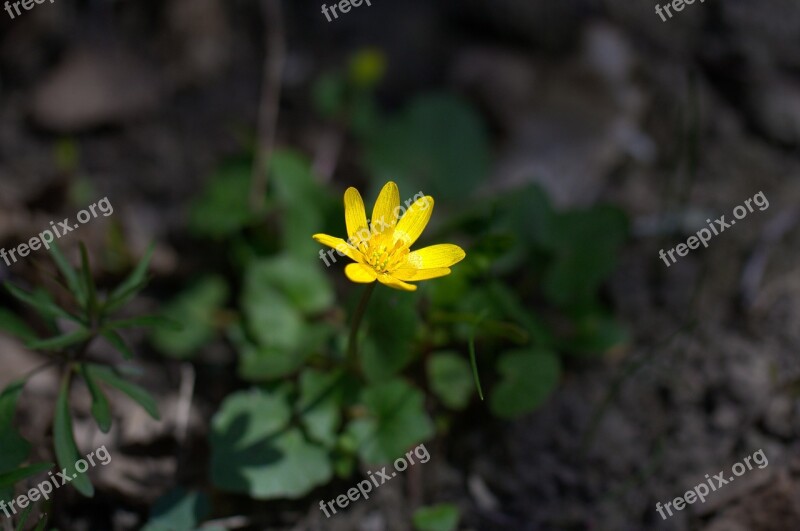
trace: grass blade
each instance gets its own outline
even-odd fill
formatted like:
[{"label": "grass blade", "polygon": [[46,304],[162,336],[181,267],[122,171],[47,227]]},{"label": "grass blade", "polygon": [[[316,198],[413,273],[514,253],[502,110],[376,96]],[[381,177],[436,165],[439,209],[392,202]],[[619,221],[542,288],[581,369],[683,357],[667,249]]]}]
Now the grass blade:
[{"label": "grass blade", "polygon": [[146,284],[146,273],[155,248],[155,244],[151,244],[148,248],[143,257],[134,270],[110,295],[106,303],[106,308],[109,312],[117,308],[126,302]]},{"label": "grass blade", "polygon": [[58,397],[54,416],[53,433],[54,443],[58,466],[67,470],[66,476],[73,479],[69,483],[85,496],[94,497],[94,487],[86,474],[79,474],[75,468],[75,464],[80,458],[74,437],[71,414],[69,409],[68,398],[72,372],[69,368],[64,376]]},{"label": "grass blade", "polygon": [[181,324],[167,317],[156,315],[145,315],[106,323],[103,327],[106,329],[135,328],[166,327],[174,330],[178,330],[182,329]]},{"label": "grass blade", "polygon": [[473,378],[481,401],[483,401],[484,397],[478,372],[475,348],[475,339],[476,331],[483,320],[486,316],[486,312],[482,312],[473,324],[469,340],[469,349]]},{"label": "grass blade", "polygon": [[35,350],[60,350],[72,345],[80,343],[89,339],[93,335],[88,329],[80,329],[58,336],[28,342],[26,346],[30,349]]},{"label": "grass blade", "polygon": [[96,288],[93,278],[87,250],[84,244],[80,242],[81,265],[82,283],[85,289],[86,297],[86,307],[91,320],[96,315],[96,311],[98,306]]},{"label": "grass blade", "polygon": [[37,336],[29,326],[12,311],[4,308],[0,308],[0,330],[5,332],[24,341],[34,341],[39,338]]},{"label": "grass blade", "polygon": [[[35,530],[36,531],[44,531],[46,526],[48,522],[48,518],[46,513],[41,516],[41,517],[39,522]],[[57,530],[52,530],[55,531],[59,531]]]},{"label": "grass blade", "polygon": [[50,252],[58,268],[66,280],[67,286],[70,289],[82,308],[86,308],[87,297],[87,293],[77,272],[67,260],[55,242],[51,244]]},{"label": "grass blade", "polygon": [[34,506],[35,505],[31,504],[23,512],[20,517],[15,531],[24,531],[25,527],[24,527],[27,520]]},{"label": "grass blade", "polygon": [[160,420],[157,404],[155,400],[150,393],[138,386],[123,379],[112,370],[106,367],[98,365],[87,365],[87,370],[93,378],[117,389],[128,396],[142,407],[150,416],[156,420]]},{"label": "grass blade", "polygon": [[57,305],[51,300],[49,296],[44,294],[40,295],[36,295],[27,292],[15,286],[9,282],[5,282],[4,285],[11,295],[19,300],[35,309],[44,316],[51,317],[62,317],[77,322],[81,322],[79,318],[69,313],[65,310]]},{"label": "grass blade", "polygon": [[133,358],[133,352],[121,336],[116,332],[112,330],[106,330],[100,334],[113,345],[113,347],[119,351],[127,361]]},{"label": "grass blade", "polygon": [[112,420],[110,408],[108,400],[101,388],[86,368],[86,364],[81,364],[80,369],[92,397],[92,401],[91,412],[97,423],[100,430],[104,433],[108,433],[112,424]]},{"label": "grass blade", "polygon": [[56,465],[48,462],[41,462],[16,469],[16,470],[0,474],[0,488],[9,487],[29,477],[51,469]]}]

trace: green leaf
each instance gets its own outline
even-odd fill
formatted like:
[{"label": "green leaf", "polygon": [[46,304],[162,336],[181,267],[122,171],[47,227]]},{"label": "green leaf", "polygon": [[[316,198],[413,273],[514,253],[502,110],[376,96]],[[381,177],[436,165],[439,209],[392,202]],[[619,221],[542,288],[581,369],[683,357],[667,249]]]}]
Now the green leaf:
[{"label": "green leaf", "polygon": [[105,302],[103,306],[103,312],[108,313],[112,312],[126,303],[146,285],[147,279],[146,277],[149,264],[155,249],[154,243],[147,248],[144,255],[135,268],[125,280],[114,289]]},{"label": "green leaf", "polygon": [[347,479],[351,478],[356,468],[357,462],[357,445],[352,435],[345,433],[340,435],[337,441],[337,445],[332,456],[332,463],[336,476],[343,479]]},{"label": "green leaf", "polygon": [[[2,451],[0,455],[0,473],[12,472],[26,460],[30,451],[30,443],[19,435],[13,424],[14,417],[17,401],[26,381],[21,380],[9,384],[0,394],[0,447]],[[8,499],[13,496],[13,489],[9,488],[0,488],[0,499]]]},{"label": "green leaf", "polygon": [[59,336],[31,341],[26,345],[29,349],[36,350],[60,350],[65,348],[88,340],[92,335],[91,331],[84,329],[79,329]]},{"label": "green leaf", "polygon": [[47,462],[41,462],[22,467],[12,471],[3,473],[0,474],[0,489],[11,487],[22,480],[53,468],[55,464]]},{"label": "green leaf", "polygon": [[26,342],[35,341],[37,337],[34,331],[21,319],[13,312],[5,308],[0,308],[0,330],[5,332]]},{"label": "green leaf", "polygon": [[[329,192],[326,187],[320,185],[316,182],[310,159],[299,152],[284,149],[280,149],[275,151],[270,161],[270,170],[272,179],[271,184],[274,188],[275,193],[280,202],[289,205],[296,205],[300,209],[300,203],[306,202],[315,207],[322,207],[330,197]],[[305,234],[306,239],[309,239],[309,235]]]},{"label": "green leaf", "polygon": [[508,192],[499,199],[497,208],[500,219],[496,225],[505,227],[519,236],[521,241],[531,246],[549,247],[559,238],[556,226],[556,216],[546,192],[537,184],[530,184],[525,187]]},{"label": "green leaf", "polygon": [[25,527],[25,523],[26,523],[29,516],[34,507],[34,503],[30,503],[20,516],[17,524],[16,531],[24,531]]},{"label": "green leaf", "polygon": [[344,392],[344,374],[339,370],[326,373],[307,368],[300,376],[300,398],[297,405],[298,413],[307,433],[312,440],[321,444],[328,448],[332,448],[337,440],[337,433],[341,423],[341,403]]},{"label": "green leaf", "polygon": [[72,478],[71,484],[84,496],[93,497],[94,493],[94,488],[87,475],[78,472],[75,467],[75,463],[81,458],[74,439],[71,414],[69,408],[68,399],[70,383],[70,377],[68,373],[63,380],[56,404],[53,428],[53,437],[58,466],[67,470],[66,476]]},{"label": "green leaf", "polygon": [[[485,278],[489,273],[496,276],[512,274],[525,265],[535,274],[536,268],[531,268],[530,257],[527,246],[520,244],[524,242],[510,230],[501,228],[497,230],[493,230],[478,234],[470,249],[470,263],[477,274],[476,276]],[[534,265],[539,263],[534,261]]]},{"label": "green leaf", "polygon": [[312,88],[312,102],[316,111],[327,118],[332,118],[344,111],[345,105],[346,84],[341,75],[328,74],[324,74],[313,83]]},{"label": "green leaf", "polygon": [[123,306],[128,302],[147,285],[148,280],[144,280],[138,284],[129,287],[124,291],[119,292],[113,299],[109,296],[102,305],[101,312],[104,315],[109,315]]},{"label": "green leaf", "polygon": [[181,329],[181,325],[173,320],[161,315],[144,315],[135,317],[108,322],[104,325],[104,329],[140,328],[147,328],[161,326],[173,330],[177,330]]},{"label": "green leaf", "polygon": [[[44,531],[46,526],[48,522],[48,516],[45,512],[40,518],[39,522],[35,530],[36,531]],[[59,531],[56,529],[54,529],[50,531]]]},{"label": "green leaf", "polygon": [[459,512],[457,507],[452,504],[440,504],[432,506],[423,507],[414,512],[413,521],[415,531],[453,531],[457,529],[459,518]]},{"label": "green leaf", "polygon": [[251,189],[251,178],[252,164],[249,159],[238,159],[226,163],[216,170],[209,180],[203,192],[192,204],[189,211],[189,229],[194,235],[218,239],[236,234],[254,220],[249,201]]},{"label": "green leaf", "polygon": [[352,131],[354,136],[360,140],[370,137],[374,132],[381,122],[380,110],[374,94],[370,91],[360,91],[353,94],[350,105],[349,127]]},{"label": "green leaf", "polygon": [[0,447],[2,451],[0,455],[0,473],[8,472],[18,467],[27,457],[30,450],[30,444],[18,434],[13,425],[14,417],[17,401],[23,389],[25,382],[21,380],[9,384],[0,394]]},{"label": "green leaf", "polygon": [[591,314],[579,318],[576,322],[574,335],[563,342],[564,349],[571,353],[581,356],[587,356],[595,354],[602,354],[629,341],[629,334],[627,329],[611,317],[595,314]]},{"label": "green leaf", "polygon": [[10,294],[22,302],[30,306],[42,315],[48,317],[62,317],[77,322],[81,322],[76,316],[72,315],[62,308],[55,304],[46,292],[39,292],[36,294],[32,294],[18,288],[9,282],[5,282],[4,285]]},{"label": "green leaf", "polygon": [[281,293],[278,289],[269,285],[254,286],[252,282],[245,281],[245,285],[253,289],[245,289],[242,298],[242,307],[247,328],[250,334],[260,346],[264,347],[290,351],[296,348],[302,339],[303,329],[303,317],[286,296]]},{"label": "green leaf", "polygon": [[150,519],[141,531],[193,531],[209,514],[210,500],[206,494],[194,491],[189,492],[181,488],[176,488],[157,500],[150,510]]},{"label": "green leaf", "polygon": [[561,365],[558,356],[549,350],[539,349],[509,351],[498,361],[498,370],[501,375],[501,380],[495,388],[490,399],[490,406],[493,413],[504,418],[514,418],[534,410],[554,391],[560,379]]},{"label": "green leaf", "polygon": [[334,294],[329,279],[313,261],[299,259],[287,254],[283,254],[277,257],[256,261],[250,264],[247,270],[245,281],[245,296],[256,300],[260,297],[264,300],[271,296],[270,288],[276,289],[284,295],[293,306],[305,314],[311,314],[318,313],[327,309],[333,304]]},{"label": "green leaf", "polygon": [[262,347],[245,342],[239,345],[238,352],[239,357],[238,374],[242,379],[253,382],[274,380],[291,374],[299,370],[305,361],[305,358],[293,355],[292,351],[275,347]]},{"label": "green leaf", "polygon": [[487,293],[491,304],[503,317],[519,322],[528,334],[535,346],[551,346],[553,342],[553,333],[544,322],[526,308],[520,299],[521,294],[514,291],[504,284],[496,281],[489,284]]},{"label": "green leaf", "polygon": [[110,369],[99,365],[91,364],[86,364],[85,369],[90,378],[104,383],[117,389],[139,404],[153,419],[160,420],[157,403],[150,393],[138,386],[125,380]]},{"label": "green leaf", "polygon": [[454,267],[451,274],[438,279],[434,282],[422,283],[420,289],[427,290],[430,294],[431,302],[434,308],[446,308],[453,307],[472,289],[471,280],[472,273],[470,267],[466,267],[468,263],[461,267]]},{"label": "green leaf", "polygon": [[306,440],[300,430],[289,427],[291,412],[286,396],[271,394],[257,388],[232,394],[225,400],[212,420],[210,442],[212,451],[211,464],[211,476],[213,484],[223,490],[247,494],[255,499],[301,498],[314,488],[329,481],[332,476],[332,469],[326,450]]},{"label": "green leaf", "polygon": [[321,246],[309,236],[320,231],[321,227],[327,226],[325,222],[327,215],[335,210],[337,214],[337,219],[341,221],[341,207],[338,198],[334,199],[328,188],[317,182],[313,173],[310,160],[302,155],[288,150],[276,150],[270,160],[270,186],[274,194],[282,219],[282,247],[291,254],[305,260],[312,255],[316,256]]},{"label": "green leaf", "polygon": [[408,293],[388,289],[376,291],[370,300],[366,318],[366,336],[360,354],[364,374],[369,381],[385,381],[397,374],[413,360],[416,332],[419,325],[419,316],[415,306],[418,299]]},{"label": "green leaf", "polygon": [[26,466],[20,466],[27,458],[30,451],[30,443],[20,436],[14,426],[14,414],[19,396],[26,382],[21,380],[12,383],[0,393],[0,446],[3,450],[0,454],[0,500],[7,500],[14,495],[13,486],[24,479],[55,466],[49,463],[38,463]]},{"label": "green leaf", "polygon": [[[80,153],[77,143],[73,137],[62,137],[58,139],[53,147],[53,156],[56,166],[61,173],[66,174],[73,174],[78,173],[79,169]],[[90,200],[86,197],[86,201]]]},{"label": "green leaf", "polygon": [[92,402],[91,411],[100,429],[104,434],[109,432],[112,422],[111,413],[109,403],[103,391],[87,369],[86,364],[80,364],[81,373],[86,383],[92,397]]},{"label": "green leaf", "polygon": [[431,94],[415,98],[403,112],[389,120],[371,136],[367,137],[366,162],[372,173],[382,178],[390,176],[397,181],[401,189],[423,190],[427,194],[450,201],[466,198],[488,174],[490,156],[488,136],[479,114],[465,101],[447,94]]},{"label": "green leaf", "polygon": [[325,341],[332,336],[333,332],[330,326],[322,324],[307,325],[295,349],[288,349],[280,347],[265,347],[254,344],[247,339],[241,327],[235,326],[229,330],[229,337],[237,348],[239,365],[238,372],[243,379],[250,381],[264,381],[284,377],[299,370],[310,356],[321,349]]},{"label": "green leaf", "polygon": [[432,353],[427,364],[427,373],[431,388],[437,396],[447,407],[458,410],[463,409],[467,405],[475,387],[473,383],[469,365],[458,352],[448,352]]},{"label": "green leaf", "polygon": [[555,228],[549,245],[555,257],[546,270],[543,281],[544,293],[553,304],[583,312],[592,310],[596,304],[597,292],[601,284],[614,270],[619,249],[627,237],[627,219],[624,213],[616,208],[599,206],[586,210],[573,211],[558,214],[555,219]]},{"label": "green leaf", "polygon": [[[578,243],[590,243],[598,245],[604,248],[615,248],[623,244],[628,237],[629,225],[627,216],[623,210],[615,206],[603,205],[599,205],[588,208],[557,213],[553,221],[553,230],[549,231],[550,239],[544,243],[549,249],[557,251],[566,251],[574,249]],[[587,242],[587,238],[591,238],[593,241]]]},{"label": "green leaf", "polygon": [[330,328],[305,324],[304,315],[314,314],[330,307],[333,301],[333,292],[328,279],[314,264],[305,264],[290,256],[284,255],[274,258],[253,262],[247,269],[242,296],[242,305],[247,336],[255,339],[255,346],[244,340],[245,335],[237,333],[235,338],[240,346],[240,372],[246,379],[255,380],[283,376],[299,368],[307,356],[320,347],[323,341],[330,336]]},{"label": "green leaf", "polygon": [[152,332],[152,342],[159,350],[172,357],[183,359],[191,358],[199,349],[213,339],[216,333],[215,315],[224,305],[228,297],[228,285],[222,277],[210,276],[201,279],[168,303],[162,311],[164,317],[178,324],[178,328],[164,324],[156,326]]},{"label": "green leaf", "polygon": [[361,392],[361,402],[367,407],[368,416],[350,422],[348,432],[354,436],[358,444],[358,452],[364,462],[374,464],[389,462],[404,454],[412,446],[433,436],[434,426],[424,407],[424,396],[421,391],[401,380],[393,380],[388,382],[372,385]]},{"label": "green leaf", "polygon": [[133,352],[121,336],[116,332],[112,330],[106,330],[100,333],[115,349],[121,353],[126,360],[132,359],[134,355]]},{"label": "green leaf", "polygon": [[74,296],[82,308],[86,308],[87,299],[88,295],[84,285],[81,281],[77,272],[67,260],[62,253],[58,245],[54,242],[50,244],[50,252],[58,268],[66,280],[67,286]]},{"label": "green leaf", "polygon": [[92,273],[87,250],[84,244],[81,242],[79,246],[80,248],[81,260],[81,282],[86,294],[86,307],[90,316],[94,316],[98,307],[98,303],[96,289]]}]

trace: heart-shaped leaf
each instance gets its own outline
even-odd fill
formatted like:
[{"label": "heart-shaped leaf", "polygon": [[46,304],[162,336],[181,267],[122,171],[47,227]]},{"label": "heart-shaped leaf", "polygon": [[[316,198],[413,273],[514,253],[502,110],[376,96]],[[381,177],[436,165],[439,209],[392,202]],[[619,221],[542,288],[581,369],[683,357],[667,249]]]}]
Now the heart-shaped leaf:
[{"label": "heart-shaped leaf", "polygon": [[211,475],[214,485],[224,490],[247,494],[256,499],[301,498],[315,487],[330,481],[332,470],[327,452],[321,447],[307,441],[301,431],[288,425],[292,413],[285,396],[267,393],[258,388],[233,394],[226,399],[213,419],[210,440],[212,450],[211,465]]},{"label": "heart-shaped leaf", "polygon": [[553,352],[542,349],[531,349],[507,352],[500,360],[497,367],[501,375],[501,380],[493,391],[490,401],[490,407],[496,415],[506,418],[513,418],[529,412],[541,404],[552,392],[556,387],[559,381],[561,370],[560,360]]}]

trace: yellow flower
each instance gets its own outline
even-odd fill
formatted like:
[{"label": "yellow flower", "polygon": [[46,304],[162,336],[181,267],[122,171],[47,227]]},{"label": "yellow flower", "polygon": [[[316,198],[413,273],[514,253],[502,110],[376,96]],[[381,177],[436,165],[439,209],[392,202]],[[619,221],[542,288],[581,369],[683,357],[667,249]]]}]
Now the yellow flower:
[{"label": "yellow flower", "polygon": [[318,242],[333,248],[357,262],[346,266],[345,273],[351,281],[359,283],[371,283],[376,280],[392,288],[410,291],[416,290],[418,286],[407,283],[436,278],[450,274],[450,267],[465,258],[465,252],[455,244],[440,244],[427,247],[411,252],[410,248],[423,232],[430,218],[434,202],[431,196],[419,197],[407,210],[401,205],[398,187],[394,182],[388,182],[381,191],[373,209],[371,222],[368,226],[363,200],[358,191],[352,187],[347,189],[344,196],[345,218],[349,241],[324,234],[316,234],[312,237]]}]

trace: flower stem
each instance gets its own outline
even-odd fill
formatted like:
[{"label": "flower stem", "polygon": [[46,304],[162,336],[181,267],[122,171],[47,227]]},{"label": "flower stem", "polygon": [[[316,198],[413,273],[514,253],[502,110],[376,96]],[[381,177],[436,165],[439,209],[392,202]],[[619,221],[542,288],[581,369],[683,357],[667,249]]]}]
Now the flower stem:
[{"label": "flower stem", "polygon": [[480,324],[487,317],[487,311],[485,310],[478,315],[473,324],[469,340],[469,350],[474,382],[481,401],[483,401],[484,397],[478,372],[475,348],[475,338],[476,332]]},{"label": "flower stem", "polygon": [[348,344],[347,357],[347,364],[352,367],[357,367],[357,356],[358,350],[357,339],[359,328],[367,307],[369,299],[378,282],[373,282],[367,286],[357,307],[352,320]]}]

